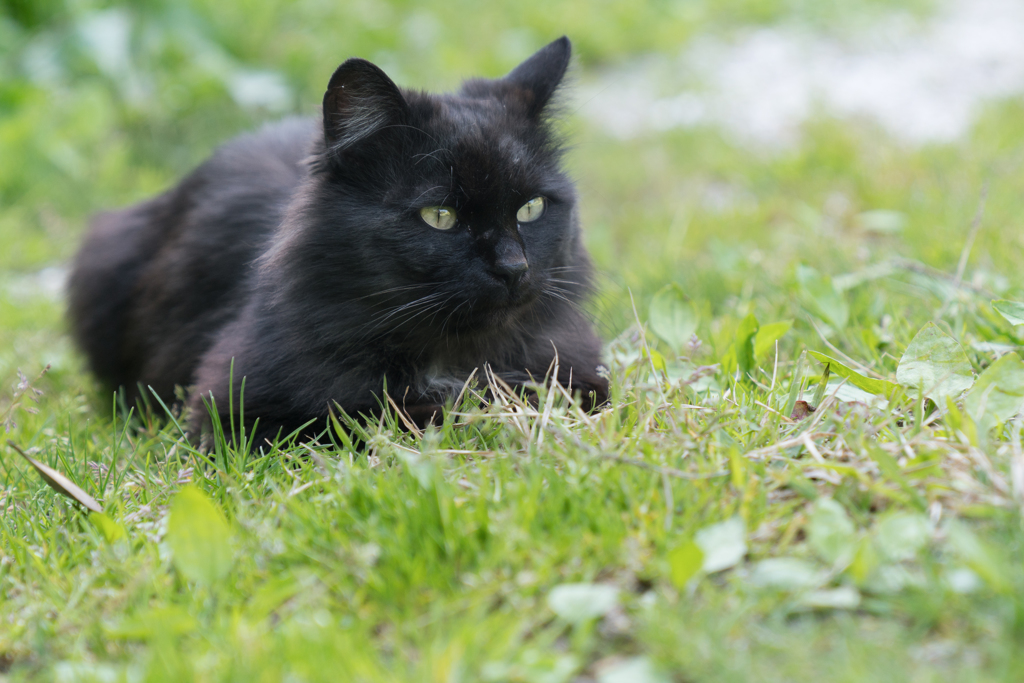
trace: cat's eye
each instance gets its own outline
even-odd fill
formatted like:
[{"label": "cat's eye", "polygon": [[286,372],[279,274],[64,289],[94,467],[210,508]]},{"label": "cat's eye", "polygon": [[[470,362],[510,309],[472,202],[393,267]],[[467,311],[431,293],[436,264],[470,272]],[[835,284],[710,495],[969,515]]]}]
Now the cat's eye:
[{"label": "cat's eye", "polygon": [[448,207],[440,206],[434,206],[430,207],[426,207],[420,210],[420,215],[425,222],[432,227],[439,230],[448,230],[454,227],[457,222],[457,218],[455,210]]},{"label": "cat's eye", "polygon": [[516,217],[520,223],[531,222],[540,218],[545,211],[546,201],[544,197],[535,197],[527,202],[518,209]]}]

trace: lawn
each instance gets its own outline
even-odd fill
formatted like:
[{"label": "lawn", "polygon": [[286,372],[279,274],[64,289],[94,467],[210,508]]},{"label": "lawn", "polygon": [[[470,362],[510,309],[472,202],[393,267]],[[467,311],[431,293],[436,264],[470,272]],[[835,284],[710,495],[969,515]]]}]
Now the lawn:
[{"label": "lawn", "polygon": [[[390,415],[364,428],[343,419],[332,429],[332,448],[292,444],[266,453],[222,438],[207,455],[193,449],[156,401],[126,413],[100,392],[65,333],[59,280],[91,213],[138,200],[167,187],[229,136],[285,114],[313,112],[333,67],[352,54],[375,60],[402,86],[448,89],[470,75],[498,76],[562,32],[573,38],[581,88],[606,70],[648,53],[674,54],[691,40],[791,21],[828,33],[896,11],[926,19],[931,4],[896,0],[851,4],[772,0],[447,3],[165,0],[134,3],[0,1],[0,422],[0,681],[262,680],[640,683],[676,681],[1015,681],[1024,669],[1024,454],[1022,447],[1024,312],[1024,99],[987,101],[967,134],[952,142],[909,145],[869,121],[813,115],[793,145],[752,149],[711,124],[616,138],[587,117],[586,107],[615,106],[614,93],[567,108],[568,163],[580,190],[586,238],[601,274],[592,313],[606,342],[614,405],[595,415],[582,414],[556,389],[541,388],[537,407],[501,393],[486,406],[468,389],[440,427],[414,434]],[[68,477],[103,507],[94,513],[50,487],[13,447]]]}]

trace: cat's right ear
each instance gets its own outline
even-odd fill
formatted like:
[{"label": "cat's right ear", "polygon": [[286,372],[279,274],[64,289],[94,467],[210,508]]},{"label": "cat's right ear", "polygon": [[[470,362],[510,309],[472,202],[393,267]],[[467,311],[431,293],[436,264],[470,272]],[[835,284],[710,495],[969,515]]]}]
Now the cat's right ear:
[{"label": "cat's right ear", "polygon": [[400,125],[405,121],[409,110],[407,103],[396,85],[379,67],[363,59],[352,58],[340,65],[331,77],[323,101],[323,124],[325,139],[328,150],[335,152],[346,150],[360,141],[389,126]]},{"label": "cat's right ear", "polygon": [[551,98],[564,76],[568,67],[571,54],[571,43],[565,35],[539,50],[504,77],[502,82],[512,85],[525,95],[525,104],[528,116],[532,118],[538,117]]}]

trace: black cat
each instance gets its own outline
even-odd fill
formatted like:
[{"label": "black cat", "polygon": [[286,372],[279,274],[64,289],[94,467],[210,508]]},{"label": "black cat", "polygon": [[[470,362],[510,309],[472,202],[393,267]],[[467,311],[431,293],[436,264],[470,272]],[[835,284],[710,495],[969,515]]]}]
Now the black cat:
[{"label": "black cat", "polygon": [[607,401],[607,381],[598,374],[601,344],[579,309],[590,288],[591,265],[580,238],[574,185],[560,168],[561,149],[548,123],[548,104],[570,61],[570,42],[564,37],[547,45],[501,80],[468,80],[457,94],[435,95],[399,89],[376,65],[351,58],[334,72],[324,97],[322,122],[292,118],[227,143],[176,187],[148,202],[97,217],[76,259],[69,285],[71,327],[94,372],[109,388],[146,386],[170,400],[177,385],[189,388],[194,417],[208,415],[201,398],[215,396],[217,409],[227,425],[229,378],[233,371],[235,411],[243,376],[245,421],[260,420],[259,438],[288,433],[316,417],[307,434],[322,430],[334,401],[350,414],[379,412],[385,390],[419,424],[431,420],[476,369],[486,365],[514,387],[544,377],[557,351],[560,382],[579,392],[589,408]]}]

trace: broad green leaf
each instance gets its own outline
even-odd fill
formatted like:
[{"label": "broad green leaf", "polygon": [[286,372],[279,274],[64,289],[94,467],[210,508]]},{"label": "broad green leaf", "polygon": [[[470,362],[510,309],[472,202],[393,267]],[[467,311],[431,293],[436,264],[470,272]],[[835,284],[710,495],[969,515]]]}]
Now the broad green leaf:
[{"label": "broad green leaf", "polygon": [[682,590],[692,578],[702,569],[704,562],[704,554],[700,547],[693,541],[689,541],[674,549],[669,555],[670,576],[674,585]]},{"label": "broad green leaf", "polygon": [[1015,352],[1003,356],[981,373],[976,382],[964,399],[964,408],[983,433],[1018,414],[1024,407],[1024,363]]},{"label": "broad green leaf", "polygon": [[879,550],[891,560],[900,561],[913,559],[921,548],[931,539],[931,526],[927,518],[923,515],[905,512],[898,512],[887,516],[879,522],[874,531],[874,540]]},{"label": "broad green leaf", "polygon": [[839,292],[830,279],[825,277],[809,266],[799,265],[797,269],[797,280],[806,303],[813,313],[838,329],[845,329],[849,316],[849,307],[843,295]]},{"label": "broad green leaf", "polygon": [[967,526],[960,522],[952,521],[947,528],[947,537],[952,548],[965,560],[969,567],[997,592],[1006,593],[1014,589],[1009,577],[1010,573],[1009,563],[1000,548],[979,538]]},{"label": "broad green leaf", "polygon": [[663,372],[667,371],[668,365],[664,356],[654,349],[648,349],[651,364],[656,371]]},{"label": "broad green leaf", "polygon": [[965,353],[957,341],[943,332],[933,323],[928,322],[915,336],[901,358],[897,370],[897,380],[900,385],[917,389],[940,406],[944,406],[946,396],[956,398],[964,391],[970,388],[974,381],[971,365]]},{"label": "broad green leaf", "polygon": [[696,332],[699,324],[699,316],[693,305],[687,300],[681,287],[674,283],[665,286],[655,294],[650,304],[649,317],[653,331],[676,351],[681,350]]},{"label": "broad green leaf", "polygon": [[695,540],[703,554],[703,571],[712,573],[732,567],[741,562],[747,551],[745,525],[742,519],[737,516],[729,520],[704,528],[697,532]]},{"label": "broad green leaf", "polygon": [[922,585],[924,580],[921,574],[917,570],[913,571],[901,564],[882,564],[877,567],[864,584],[865,589],[877,594],[895,594],[909,587]]},{"label": "broad green leaf", "polygon": [[831,563],[852,559],[857,539],[855,526],[840,503],[830,498],[820,498],[814,503],[807,526],[808,542],[810,546],[820,557]]},{"label": "broad green leaf", "polygon": [[112,543],[118,540],[126,537],[126,532],[123,526],[112,519],[104,513],[100,512],[92,512],[89,516],[90,521],[98,528],[108,543]]},{"label": "broad green leaf", "polygon": [[820,362],[829,365],[831,373],[847,380],[853,385],[869,393],[889,397],[899,388],[897,384],[884,380],[869,378],[859,373],[835,359],[820,352],[810,351],[810,355]]},{"label": "broad green leaf", "polygon": [[1013,325],[1024,325],[1024,303],[1006,300],[993,300],[991,303],[994,309],[1008,321]]},{"label": "broad green leaf", "polygon": [[820,585],[822,581],[822,572],[813,564],[804,560],[793,558],[782,557],[765,559],[754,565],[749,578],[750,582],[759,586],[789,590],[795,590],[811,588]]},{"label": "broad green leaf", "polygon": [[880,562],[880,558],[874,544],[869,537],[862,537],[858,543],[852,560],[848,568],[848,572],[857,583],[861,585],[865,584],[878,567]]},{"label": "broad green leaf", "polygon": [[270,578],[258,588],[253,591],[246,603],[246,614],[255,619],[266,619],[283,604],[303,591],[304,586],[289,573]]},{"label": "broad green leaf", "polygon": [[[825,394],[829,397],[835,397],[837,401],[846,402],[852,402],[861,403],[867,405],[880,405],[887,399],[872,392],[868,392],[856,386],[848,380],[837,378],[833,376],[829,381]],[[836,368],[830,366],[833,370]]]},{"label": "broad green leaf", "polygon": [[233,555],[231,544],[231,530],[222,512],[198,489],[192,486],[186,486],[177,493],[172,501],[165,539],[172,551],[174,564],[186,579],[207,585],[213,585],[225,577],[232,567]]},{"label": "broad green leaf", "polygon": [[572,623],[579,623],[603,616],[617,606],[619,602],[618,589],[610,585],[587,583],[569,583],[555,586],[548,595],[547,601],[550,608],[561,618]]},{"label": "broad green leaf", "polygon": [[644,656],[637,656],[628,658],[601,670],[597,676],[598,683],[669,683],[671,679],[663,673],[657,670],[648,658]]},{"label": "broad green leaf", "polygon": [[735,344],[728,346],[724,352],[718,360],[723,374],[728,377],[732,377],[737,369],[737,361]]},{"label": "broad green leaf", "polygon": [[786,320],[761,326],[758,330],[754,340],[754,354],[755,358],[762,358],[773,351],[777,340],[781,338],[792,328],[793,320]]},{"label": "broad green leaf", "polygon": [[743,375],[752,372],[755,366],[755,359],[754,340],[759,328],[759,324],[754,314],[748,314],[741,322],[737,331],[735,341],[736,356],[738,368]]}]

